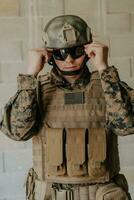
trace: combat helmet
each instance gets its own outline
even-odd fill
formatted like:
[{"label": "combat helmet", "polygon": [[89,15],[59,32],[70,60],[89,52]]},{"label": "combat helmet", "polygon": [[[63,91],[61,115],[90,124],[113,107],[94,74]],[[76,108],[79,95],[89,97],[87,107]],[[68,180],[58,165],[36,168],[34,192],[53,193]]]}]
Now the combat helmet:
[{"label": "combat helmet", "polygon": [[58,49],[61,48],[69,48],[73,46],[79,46],[87,43],[91,43],[92,42],[92,38],[91,29],[84,20],[77,16],[73,15],[62,15],[54,18],[48,22],[43,30],[43,34],[42,38],[46,48]]}]

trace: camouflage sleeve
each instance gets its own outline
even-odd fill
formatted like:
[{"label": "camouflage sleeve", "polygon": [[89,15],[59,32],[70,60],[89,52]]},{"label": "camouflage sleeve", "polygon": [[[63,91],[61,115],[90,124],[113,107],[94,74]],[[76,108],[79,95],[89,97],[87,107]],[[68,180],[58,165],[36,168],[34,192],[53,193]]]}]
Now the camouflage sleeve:
[{"label": "camouflage sleeve", "polygon": [[134,90],[131,88],[125,83],[121,81],[120,80],[118,73],[116,68],[112,66],[113,67],[109,67],[106,69],[101,71],[100,74],[101,79],[102,87],[103,88],[106,102],[106,107],[107,113],[106,111],[107,124],[107,128],[111,130],[116,134],[121,136],[125,135],[134,134]]},{"label": "camouflage sleeve", "polygon": [[18,83],[18,90],[16,94],[11,98],[10,98],[9,102],[5,105],[4,112],[2,120],[0,124],[0,128],[2,132],[12,139],[17,140],[26,140],[32,137],[35,133],[37,129],[38,125],[38,107],[36,95],[37,80],[34,76],[30,75],[24,75],[20,74],[17,79]]}]

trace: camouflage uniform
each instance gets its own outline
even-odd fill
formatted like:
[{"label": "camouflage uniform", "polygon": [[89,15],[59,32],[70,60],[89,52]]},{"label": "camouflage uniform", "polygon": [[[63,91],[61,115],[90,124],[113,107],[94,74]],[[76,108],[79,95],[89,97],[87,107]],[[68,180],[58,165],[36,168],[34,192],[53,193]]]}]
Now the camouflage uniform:
[{"label": "camouflage uniform", "polygon": [[[18,77],[18,90],[16,94],[9,101],[6,105],[5,108],[3,119],[0,125],[2,132],[12,139],[18,141],[24,141],[32,138],[38,137],[38,134],[42,134],[40,131],[42,127],[41,123],[45,119],[45,115],[42,111],[40,104],[41,87],[43,84],[44,76],[47,81],[52,82],[54,86],[60,88],[60,90],[71,91],[77,89],[81,90],[92,82],[92,77],[100,81],[104,94],[106,106],[106,112],[105,110],[106,119],[105,128],[108,134],[118,135],[122,136],[129,135],[134,133],[134,90],[125,83],[120,81],[118,73],[115,67],[111,66],[104,70],[99,73],[97,71],[90,74],[88,70],[84,72],[80,78],[72,85],[70,84],[52,70],[49,75],[42,75],[37,78],[31,75],[24,75],[20,74]],[[46,194],[44,194],[45,189],[40,190],[40,195],[37,199],[41,200],[46,199],[51,199],[51,195],[54,195],[54,199],[67,199],[71,200],[73,199],[88,200],[115,199],[116,195],[118,200],[124,199],[130,199],[128,191],[128,187],[125,178],[121,175],[118,174],[119,170],[119,165],[117,171],[114,176],[109,178],[109,180],[98,183],[87,184],[53,184],[53,190],[49,193],[51,186],[47,188],[46,184],[44,184],[44,188],[46,188]],[[35,179],[39,180],[37,175],[33,168],[29,172],[29,176],[27,180],[27,184],[30,185],[30,189],[27,190],[27,200],[36,200],[34,191],[35,185]],[[55,128],[53,124],[45,124],[51,128]],[[50,86],[51,91],[53,91],[53,87]],[[117,144],[115,148],[119,149]],[[111,196],[107,195],[111,193]],[[46,104],[45,100],[43,103]],[[41,187],[43,188],[43,183]],[[94,94],[94,91],[91,92]],[[38,185],[40,184],[38,181]]]}]

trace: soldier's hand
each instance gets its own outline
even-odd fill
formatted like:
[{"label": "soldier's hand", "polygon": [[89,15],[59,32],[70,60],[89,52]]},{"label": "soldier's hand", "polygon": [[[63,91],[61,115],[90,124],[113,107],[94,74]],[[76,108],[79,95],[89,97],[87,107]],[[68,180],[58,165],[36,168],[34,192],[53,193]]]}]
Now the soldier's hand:
[{"label": "soldier's hand", "polygon": [[93,42],[93,43],[85,45],[84,44],[86,54],[87,54],[90,59],[91,60],[89,60],[92,65],[99,71],[103,69],[106,69],[108,66],[108,47],[105,45],[98,42]]},{"label": "soldier's hand", "polygon": [[47,63],[51,55],[45,48],[34,48],[36,49],[31,49],[29,50],[28,59],[28,66],[27,73],[33,75],[35,75],[36,76],[43,68],[45,64],[46,63]]}]

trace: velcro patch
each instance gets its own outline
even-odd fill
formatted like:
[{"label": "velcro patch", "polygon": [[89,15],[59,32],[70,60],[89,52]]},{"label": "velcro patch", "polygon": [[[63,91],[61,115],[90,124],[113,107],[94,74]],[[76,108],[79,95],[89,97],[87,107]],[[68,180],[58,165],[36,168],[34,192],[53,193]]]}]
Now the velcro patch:
[{"label": "velcro patch", "polygon": [[73,93],[75,92],[71,92],[69,93],[65,93],[64,98],[65,105],[66,104],[84,104],[85,103],[85,99],[84,92],[77,92]]}]

